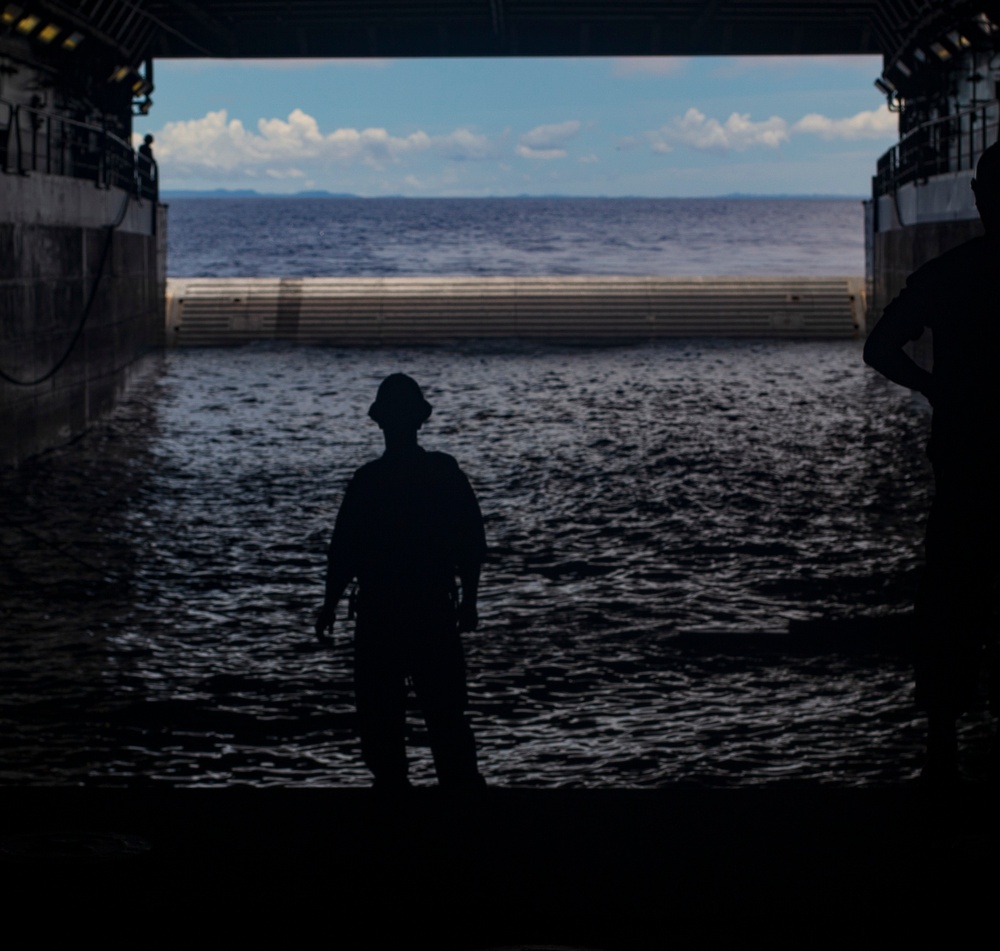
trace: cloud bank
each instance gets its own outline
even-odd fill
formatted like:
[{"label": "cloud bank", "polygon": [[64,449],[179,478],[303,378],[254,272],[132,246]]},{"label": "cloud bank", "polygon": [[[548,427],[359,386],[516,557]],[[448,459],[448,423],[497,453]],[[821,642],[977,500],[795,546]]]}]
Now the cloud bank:
[{"label": "cloud bank", "polygon": [[[462,181],[485,181],[484,189],[503,188],[497,175],[513,171],[505,159],[523,159],[522,175],[529,180],[528,166],[569,158],[571,145],[587,130],[587,148],[578,150],[574,168],[601,166],[604,176],[618,174],[608,154],[594,147],[592,122],[573,119],[536,126],[519,135],[508,130],[487,135],[464,126],[439,135],[421,129],[397,135],[382,127],[322,129],[316,119],[301,109],[294,109],[284,118],[261,118],[251,128],[221,109],[195,119],[167,123],[156,133],[155,154],[172,181],[234,182],[257,178],[305,185],[334,181],[341,187],[393,190],[401,184],[414,191],[445,187],[447,175]],[[726,118],[712,117],[693,106],[656,129],[617,139],[618,148],[639,149],[657,155],[686,151],[721,155],[745,153],[755,150],[777,151],[795,139],[834,142],[895,138],[897,119],[884,105],[840,119],[810,112],[793,122],[777,115],[755,120],[750,113],[733,112]]]},{"label": "cloud bank", "polygon": [[657,130],[647,133],[646,137],[653,151],[661,153],[672,152],[678,145],[701,151],[719,152],[744,151],[755,146],[777,147],[783,142],[788,141],[788,127],[785,120],[775,116],[760,122],[751,121],[748,114],[732,113],[724,123],[709,117],[692,106],[685,114]]},{"label": "cloud bank", "polygon": [[896,136],[898,127],[898,118],[884,105],[875,110],[859,112],[852,117],[841,119],[832,119],[813,113],[806,115],[795,124],[794,131],[815,134],[826,140],[855,140]]},{"label": "cloud bank", "polygon": [[577,120],[568,120],[561,123],[538,126],[521,136],[515,150],[516,154],[524,158],[535,159],[556,159],[566,157],[567,152],[563,145],[577,135],[583,124]]},{"label": "cloud bank", "polygon": [[274,177],[302,177],[302,166],[318,167],[359,164],[379,169],[419,154],[431,154],[450,161],[474,161],[496,157],[497,145],[486,136],[461,127],[445,135],[432,135],[420,130],[404,136],[391,135],[385,128],[344,128],[323,134],[314,118],[299,109],[293,110],[286,119],[259,119],[256,131],[248,130],[239,119],[229,119],[225,109],[207,113],[203,118],[167,123],[156,135],[155,151],[159,162],[170,164],[172,172],[182,175],[231,173],[239,168],[249,173],[262,173]]},{"label": "cloud bank", "polygon": [[626,140],[623,145],[633,147],[644,142],[656,153],[669,153],[680,147],[714,153],[742,152],[758,147],[777,149],[796,135],[816,135],[825,140],[850,140],[890,138],[896,134],[897,119],[884,105],[874,110],[860,112],[849,118],[833,119],[814,112],[793,123],[777,116],[754,122],[748,113],[733,113],[724,121],[709,117],[694,107],[660,128]]}]

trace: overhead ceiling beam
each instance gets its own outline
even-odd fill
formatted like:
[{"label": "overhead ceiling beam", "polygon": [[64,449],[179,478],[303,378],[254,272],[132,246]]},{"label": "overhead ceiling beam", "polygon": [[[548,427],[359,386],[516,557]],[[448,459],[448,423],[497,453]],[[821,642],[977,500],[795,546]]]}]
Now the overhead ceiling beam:
[{"label": "overhead ceiling beam", "polygon": [[690,32],[692,45],[696,46],[713,20],[721,4],[721,0],[706,0],[697,16],[694,19]]},{"label": "overhead ceiling beam", "polygon": [[489,0],[493,30],[495,36],[502,38],[505,34],[504,11],[503,0]]},{"label": "overhead ceiling beam", "polygon": [[[155,29],[151,53],[163,57],[264,57],[465,56],[694,55],[881,52],[890,45],[894,27],[916,7],[928,7],[924,0],[719,0],[322,0],[85,0],[73,5],[96,28],[108,12],[146,21]],[[37,0],[64,8],[68,0]]]},{"label": "overhead ceiling beam", "polygon": [[236,49],[236,38],[232,29],[226,26],[216,18],[206,13],[201,5],[185,0],[169,0],[170,4],[194,20],[202,27],[217,38],[230,53]]}]

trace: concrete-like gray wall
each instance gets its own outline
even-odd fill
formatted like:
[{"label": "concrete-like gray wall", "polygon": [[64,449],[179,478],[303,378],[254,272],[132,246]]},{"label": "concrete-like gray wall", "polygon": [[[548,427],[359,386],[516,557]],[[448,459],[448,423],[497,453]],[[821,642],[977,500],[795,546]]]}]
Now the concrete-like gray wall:
[{"label": "concrete-like gray wall", "polygon": [[[977,219],[923,222],[874,234],[873,246],[874,270],[867,314],[867,330],[871,329],[881,316],[885,307],[904,287],[907,277],[923,264],[937,257],[954,247],[983,233],[981,222]],[[908,346],[908,352],[920,364],[929,370],[933,364],[931,331],[926,330],[919,339]]]},{"label": "concrete-like gray wall", "polygon": [[954,247],[983,233],[980,220],[960,220],[923,222],[875,234],[873,245],[873,285],[868,309],[869,327],[879,318],[885,307],[902,289],[908,276],[920,266]]},{"label": "concrete-like gray wall", "polygon": [[580,275],[502,277],[174,278],[167,281],[167,345],[194,346],[232,345],[271,339],[339,346],[441,344],[471,339],[512,338],[588,343],[694,336],[832,338],[856,336],[864,321],[864,283],[862,277],[681,277]]},{"label": "concrete-like gray wall", "polygon": [[[19,386],[0,377],[0,464],[9,465],[76,437],[110,408],[140,359],[163,341],[165,207],[139,201],[116,189],[99,189],[91,182],[37,174],[22,176],[0,174],[0,371],[20,381],[30,381],[46,374],[66,354],[96,283],[96,293],[84,328],[65,363],[52,377],[37,385]],[[120,217],[102,268],[108,229]]]}]

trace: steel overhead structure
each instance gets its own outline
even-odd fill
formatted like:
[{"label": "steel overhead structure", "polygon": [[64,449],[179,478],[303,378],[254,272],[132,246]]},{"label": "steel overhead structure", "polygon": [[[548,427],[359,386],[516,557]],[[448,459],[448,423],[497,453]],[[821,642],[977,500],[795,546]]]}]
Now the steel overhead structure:
[{"label": "steel overhead structure", "polygon": [[76,0],[0,0],[0,9],[10,9],[9,29],[14,30],[23,13],[79,33],[93,50],[113,51],[115,60],[135,65],[149,58],[250,58],[675,55],[834,54],[888,52],[923,12],[951,4],[921,0]]},{"label": "steel overhead structure", "polygon": [[150,0],[145,5],[151,15],[175,27],[178,34],[161,34],[153,55],[163,57],[200,55],[197,49],[211,49],[214,56],[269,57],[552,56],[839,53],[881,52],[876,0],[626,0],[331,0],[242,0]]},{"label": "steel overhead structure", "polygon": [[889,63],[906,54],[908,48],[983,14],[1000,23],[1000,0],[75,0],[0,0],[0,34],[31,41],[37,37],[23,24],[37,22],[36,34],[48,24],[82,38],[76,57],[96,56],[133,66],[151,58],[312,58],[525,56],[883,54]]},{"label": "steel overhead structure", "polygon": [[957,28],[986,18],[1000,24],[1000,0],[75,0],[0,0],[0,47],[14,40],[41,53],[60,49],[70,36],[74,61],[97,60],[133,66],[154,58],[302,58],[534,56],[883,54],[888,69],[915,49]]}]

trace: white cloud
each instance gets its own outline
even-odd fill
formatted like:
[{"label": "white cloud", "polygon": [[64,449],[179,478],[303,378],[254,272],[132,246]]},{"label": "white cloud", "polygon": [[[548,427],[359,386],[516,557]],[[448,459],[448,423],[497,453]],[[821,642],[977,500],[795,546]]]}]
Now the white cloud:
[{"label": "white cloud", "polygon": [[541,149],[557,147],[569,139],[577,135],[581,127],[581,122],[577,120],[568,120],[560,123],[541,125],[520,136],[519,143],[528,147]]},{"label": "white cloud", "polygon": [[495,157],[497,153],[497,148],[494,142],[484,135],[478,134],[466,129],[457,129],[448,135],[436,137],[431,144],[434,150],[443,157],[454,161],[479,160]]},{"label": "white cloud", "polygon": [[296,108],[284,119],[259,119],[256,132],[248,130],[239,119],[229,119],[226,110],[211,112],[199,119],[167,123],[155,136],[155,151],[158,159],[172,174],[182,176],[198,173],[229,173],[239,169],[248,174],[263,167],[269,176],[296,177],[302,175],[301,166],[352,165],[359,164],[380,168],[423,153],[430,153],[449,161],[480,160],[496,156],[496,145],[486,136],[461,128],[444,135],[431,135],[421,130],[402,136],[391,135],[385,128],[343,128],[323,133],[314,117]]},{"label": "white cloud", "polygon": [[593,153],[588,154],[580,157],[578,161],[583,164],[592,164],[599,163],[599,159],[597,155]]},{"label": "white cloud", "polygon": [[537,159],[554,159],[566,157],[567,153],[563,145],[578,134],[582,126],[580,120],[568,120],[561,123],[542,125],[536,127],[519,137],[519,143],[515,149],[516,154],[524,158]]},{"label": "white cloud", "polygon": [[851,140],[878,138],[890,138],[896,136],[898,129],[898,118],[884,104],[875,110],[863,111],[849,118],[832,119],[817,113],[807,114],[792,127],[795,132],[815,134],[826,140],[838,139]]},{"label": "white cloud", "polygon": [[653,152],[667,153],[679,145],[701,151],[725,152],[730,151],[743,151],[756,146],[776,148],[788,140],[788,123],[782,118],[775,116],[759,122],[750,121],[749,114],[732,113],[725,123],[707,116],[692,106],[683,117],[676,118],[660,129],[646,134]]},{"label": "white cloud", "polygon": [[514,152],[522,158],[547,160],[565,158],[568,154],[565,149],[537,149],[522,145],[517,145]]},{"label": "white cloud", "polygon": [[681,117],[677,117],[659,129],[623,139],[619,143],[619,149],[630,149],[645,142],[654,153],[667,154],[680,147],[703,151],[722,153],[734,151],[740,152],[759,147],[775,149],[790,141],[792,135],[807,134],[816,135],[827,140],[852,140],[895,137],[897,129],[896,117],[883,105],[877,109],[858,113],[849,118],[833,119],[814,112],[793,123],[775,115],[763,121],[752,121],[749,114],[733,113],[724,122],[708,117],[693,106]]},{"label": "white cloud", "polygon": [[665,57],[653,56],[647,57],[634,56],[630,57],[618,57],[614,59],[613,75],[618,76],[645,75],[658,76],[675,75],[684,70],[689,61],[690,57]]}]

